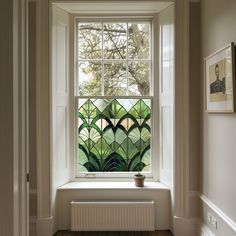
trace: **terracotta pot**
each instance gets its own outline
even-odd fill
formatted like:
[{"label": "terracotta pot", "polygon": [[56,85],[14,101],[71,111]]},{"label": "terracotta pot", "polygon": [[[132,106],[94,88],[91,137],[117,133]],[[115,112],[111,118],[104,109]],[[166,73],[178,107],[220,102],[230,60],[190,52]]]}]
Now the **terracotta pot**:
[{"label": "terracotta pot", "polygon": [[144,187],[144,182],[145,176],[141,174],[138,174],[134,175],[135,186],[138,187]]}]

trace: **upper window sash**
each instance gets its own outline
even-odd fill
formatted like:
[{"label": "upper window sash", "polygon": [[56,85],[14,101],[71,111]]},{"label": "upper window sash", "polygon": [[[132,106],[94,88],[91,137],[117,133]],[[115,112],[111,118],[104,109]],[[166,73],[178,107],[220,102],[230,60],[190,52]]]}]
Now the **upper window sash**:
[{"label": "upper window sash", "polygon": [[[78,36],[79,24],[88,22],[97,24],[95,23],[100,22],[96,19],[89,19],[76,19],[76,44],[75,42],[76,49],[76,72],[76,95],[82,96],[86,94],[84,94],[79,92],[82,81],[84,83],[81,79],[83,76],[81,75],[83,70],[87,67],[86,63],[94,64],[92,65],[98,68],[96,69],[100,75],[101,84],[98,85],[96,89],[100,88],[101,89],[94,94],[90,96],[96,95],[95,96],[101,95],[102,96],[107,95],[116,96],[149,95],[153,95],[153,76],[152,69],[153,65],[152,60],[153,56],[152,33],[152,21],[150,18],[146,19],[141,18],[139,19],[104,19],[100,20],[102,26],[100,27],[102,32],[101,46],[101,53],[98,58],[79,58],[79,49]],[[140,24],[144,24],[148,23],[149,27],[148,33],[149,35],[149,40],[148,44],[149,52],[148,51],[149,57],[143,58],[133,57],[135,58],[129,57],[128,39],[126,39],[126,47],[125,58],[111,58],[113,59],[104,58],[103,25],[109,23],[115,23],[113,22],[123,23],[127,25],[134,23]],[[120,85],[120,89],[123,86],[125,91],[123,91],[118,94],[113,94],[109,91],[105,91],[104,87],[104,83],[108,83],[109,75],[107,77],[105,72],[115,70],[118,68],[126,68],[118,72],[122,75],[120,81],[118,81]],[[137,85],[133,85],[134,87],[132,92],[132,84],[128,80],[134,75],[129,71],[137,71],[137,66],[139,66],[141,73],[149,73],[149,91],[143,90],[139,94],[135,94],[135,91],[137,91]],[[127,91],[129,86],[131,91]],[[126,33],[126,37],[128,38],[128,33]],[[124,86],[126,82],[126,91]],[[132,81],[132,79],[129,80]]]}]

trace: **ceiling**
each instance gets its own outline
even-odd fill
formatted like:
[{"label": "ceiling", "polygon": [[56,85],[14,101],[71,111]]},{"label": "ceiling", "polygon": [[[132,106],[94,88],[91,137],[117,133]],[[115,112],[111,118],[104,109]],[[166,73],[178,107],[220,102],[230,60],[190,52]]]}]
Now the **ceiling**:
[{"label": "ceiling", "polygon": [[108,14],[106,13],[113,14],[121,14],[133,13],[146,14],[157,13],[161,11],[174,3],[171,0],[167,1],[113,1],[109,0],[111,1],[74,1],[70,2],[62,1],[56,1],[54,4],[66,11],[72,14],[97,14],[95,13],[103,14]]}]

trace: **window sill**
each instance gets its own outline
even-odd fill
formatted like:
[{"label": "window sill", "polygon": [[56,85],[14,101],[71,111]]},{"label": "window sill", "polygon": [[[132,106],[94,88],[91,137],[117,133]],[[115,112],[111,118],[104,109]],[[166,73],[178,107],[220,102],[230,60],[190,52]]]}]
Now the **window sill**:
[{"label": "window sill", "polygon": [[70,182],[58,188],[59,191],[68,190],[142,190],[140,191],[147,190],[164,190],[169,191],[169,188],[165,185],[159,182],[145,182],[144,187],[136,187],[134,184],[134,182]]}]

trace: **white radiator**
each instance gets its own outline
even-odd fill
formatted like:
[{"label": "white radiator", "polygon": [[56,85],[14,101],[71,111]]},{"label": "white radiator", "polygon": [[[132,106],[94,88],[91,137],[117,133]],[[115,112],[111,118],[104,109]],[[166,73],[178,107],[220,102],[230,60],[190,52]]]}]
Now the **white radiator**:
[{"label": "white radiator", "polygon": [[143,201],[139,202],[135,201],[98,201],[94,202],[72,201],[71,204],[71,230],[74,231],[155,231],[154,220],[154,201]]}]

